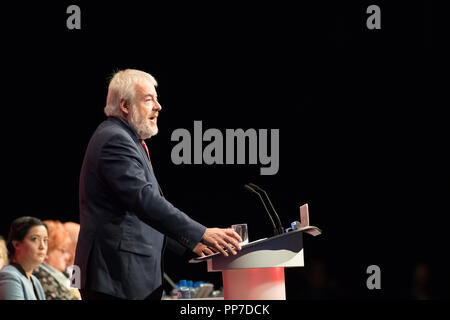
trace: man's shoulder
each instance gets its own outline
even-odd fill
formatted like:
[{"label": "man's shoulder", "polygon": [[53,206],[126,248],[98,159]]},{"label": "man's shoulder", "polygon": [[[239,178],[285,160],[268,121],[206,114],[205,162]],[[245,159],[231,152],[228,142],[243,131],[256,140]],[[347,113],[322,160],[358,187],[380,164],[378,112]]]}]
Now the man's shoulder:
[{"label": "man's shoulder", "polygon": [[109,117],[101,123],[98,127],[96,131],[96,133],[101,134],[112,134],[110,133],[117,134],[125,134],[129,135],[129,133],[126,127],[122,122],[123,121],[119,119],[114,117]]},{"label": "man's shoulder", "polygon": [[99,125],[89,141],[84,160],[83,168],[86,164],[89,168],[92,164],[97,169],[98,160],[104,156],[110,154],[118,154],[129,153],[133,150],[137,150],[138,143],[138,139],[132,135],[134,133],[127,129],[126,125],[121,123],[121,119],[109,117]]},{"label": "man's shoulder", "polygon": [[134,139],[133,134],[130,130],[126,125],[122,123],[122,120],[113,117],[109,117],[109,118],[102,122],[98,127],[93,136],[93,140],[98,140],[102,142],[102,144],[112,141],[117,140],[133,141]]}]

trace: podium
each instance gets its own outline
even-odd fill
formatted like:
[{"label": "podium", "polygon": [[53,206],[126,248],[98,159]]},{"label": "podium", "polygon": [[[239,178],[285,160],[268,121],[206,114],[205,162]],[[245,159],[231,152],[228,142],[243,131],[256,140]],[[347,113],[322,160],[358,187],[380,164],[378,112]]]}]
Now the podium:
[{"label": "podium", "polygon": [[220,253],[194,259],[190,262],[197,262],[206,261],[208,272],[222,272],[224,295],[224,300],[285,300],[286,296],[284,268],[296,267],[300,267],[304,266],[303,242],[303,230],[297,230],[264,239],[254,241],[242,246],[242,250],[235,255],[224,256]]}]

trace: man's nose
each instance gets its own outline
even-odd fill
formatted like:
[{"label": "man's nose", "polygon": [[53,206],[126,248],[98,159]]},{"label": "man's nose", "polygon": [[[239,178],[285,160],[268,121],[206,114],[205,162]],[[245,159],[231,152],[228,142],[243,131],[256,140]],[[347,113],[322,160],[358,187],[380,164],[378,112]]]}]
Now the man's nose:
[{"label": "man's nose", "polygon": [[156,101],[154,105],[154,106],[153,110],[156,111],[161,111],[162,107],[158,101]]}]

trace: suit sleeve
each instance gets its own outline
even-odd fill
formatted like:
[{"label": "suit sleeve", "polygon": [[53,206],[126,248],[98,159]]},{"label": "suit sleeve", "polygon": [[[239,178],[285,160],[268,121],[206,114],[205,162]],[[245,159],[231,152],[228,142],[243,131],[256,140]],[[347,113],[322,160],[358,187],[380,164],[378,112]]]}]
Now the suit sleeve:
[{"label": "suit sleeve", "polygon": [[25,298],[23,290],[22,285],[19,279],[15,276],[6,272],[2,272],[4,273],[0,273],[0,300],[25,300]]},{"label": "suit sleeve", "polygon": [[163,197],[159,193],[158,187],[153,185],[146,179],[144,167],[135,142],[125,136],[117,135],[111,138],[103,147],[100,155],[99,170],[102,175],[115,194],[125,206],[127,210],[134,212],[141,220],[159,231],[178,241],[186,247],[192,250],[195,246],[201,240],[206,229],[206,227],[195,221],[174,206]]}]

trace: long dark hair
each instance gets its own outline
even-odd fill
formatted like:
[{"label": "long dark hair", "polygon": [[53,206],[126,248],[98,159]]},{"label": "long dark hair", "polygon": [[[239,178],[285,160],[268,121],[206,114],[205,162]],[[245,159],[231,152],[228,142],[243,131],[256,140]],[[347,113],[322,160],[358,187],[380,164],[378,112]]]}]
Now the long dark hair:
[{"label": "long dark hair", "polygon": [[15,253],[15,249],[12,243],[14,241],[22,241],[25,237],[30,229],[35,226],[44,226],[48,230],[47,226],[44,222],[37,218],[28,216],[24,216],[16,219],[13,221],[10,227],[9,232],[7,243],[8,255],[9,260],[12,261]]}]

